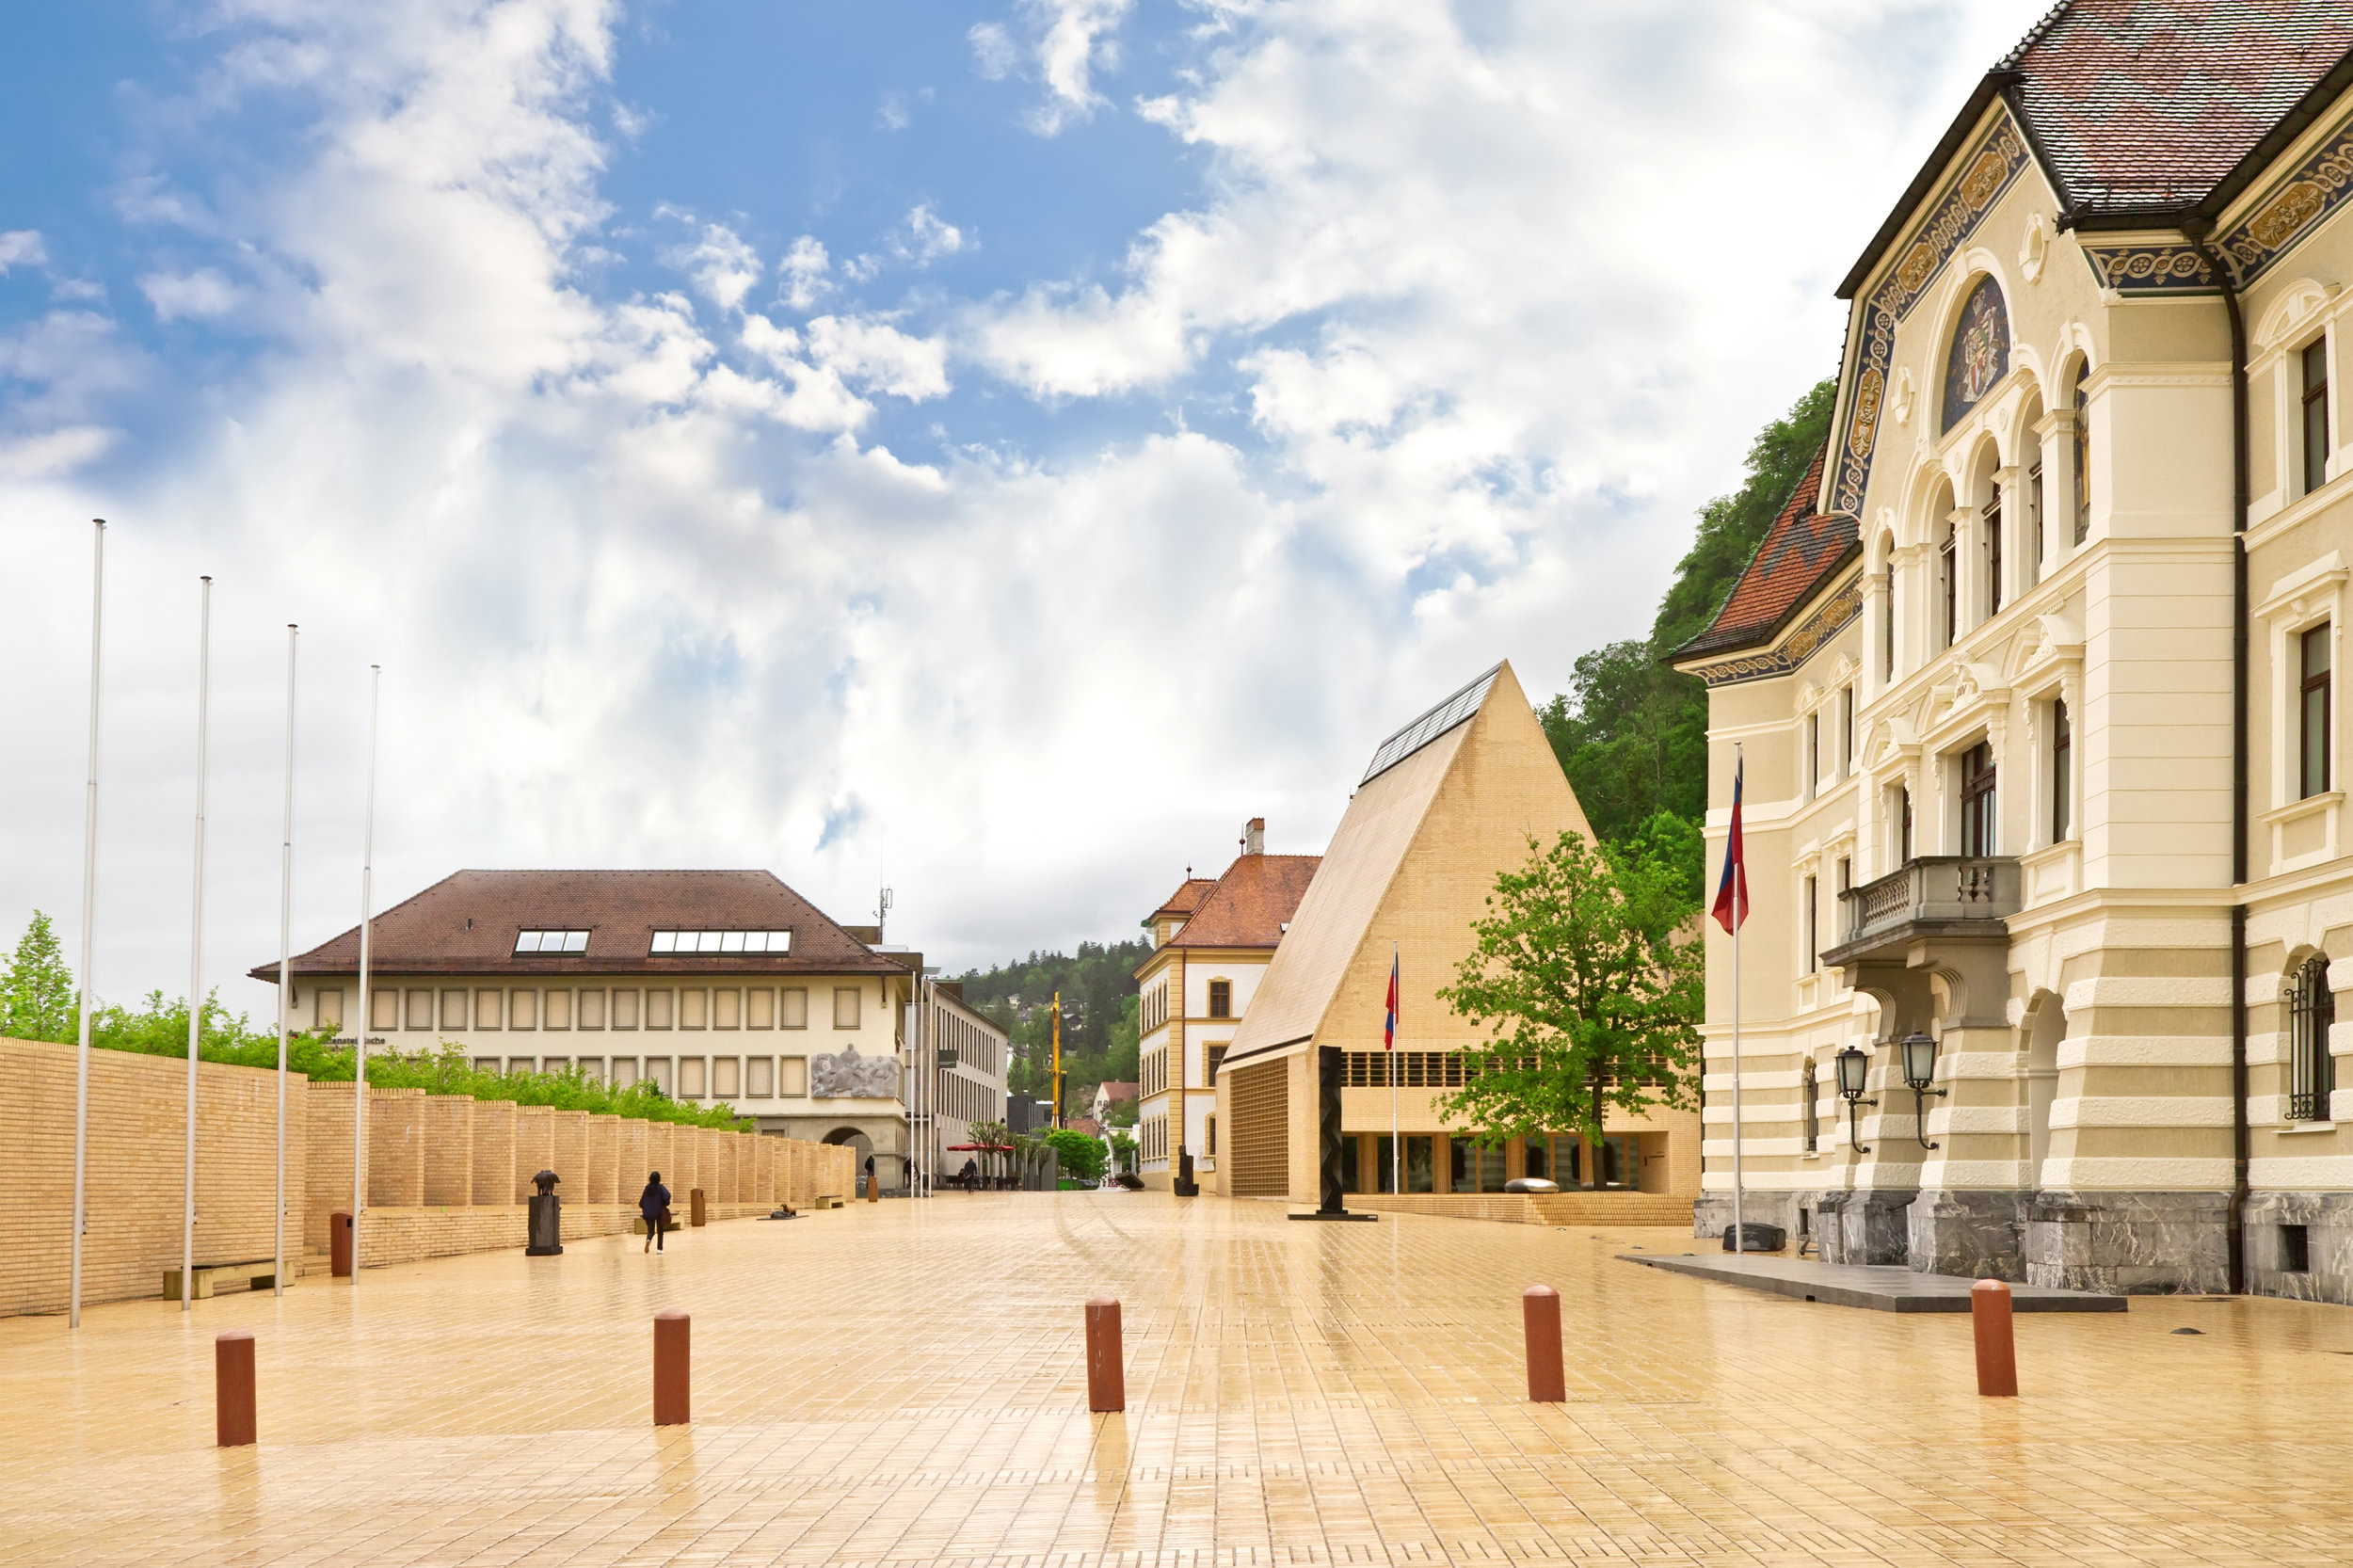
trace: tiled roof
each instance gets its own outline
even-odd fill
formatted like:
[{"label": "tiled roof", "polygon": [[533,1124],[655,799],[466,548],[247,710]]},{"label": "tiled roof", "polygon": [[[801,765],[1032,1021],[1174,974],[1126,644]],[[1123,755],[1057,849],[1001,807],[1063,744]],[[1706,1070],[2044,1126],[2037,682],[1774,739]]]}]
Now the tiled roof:
[{"label": "tiled roof", "polygon": [[1996,69],[2018,73],[2014,99],[2070,209],[2079,214],[2192,204],[2211,194],[2353,46],[2353,8],[2341,0],[2077,0],[2054,9]]},{"label": "tiled roof", "polygon": [[1275,948],[1312,880],[1321,857],[1313,856],[1258,854],[1239,856],[1170,945],[1190,948]]},{"label": "tiled roof", "polygon": [[1812,595],[1858,548],[1858,529],[1853,518],[1816,512],[1827,447],[1814,460],[1708,627],[1673,654],[1681,658],[1751,646],[1769,640]]},{"label": "tiled roof", "polygon": [[[766,871],[460,871],[374,918],[370,968],[380,973],[904,973],[907,966],[861,944],[776,876]],[[658,929],[791,930],[790,953],[650,956],[651,935]],[[293,959],[293,972],[305,975],[354,973],[359,964],[357,926]],[[584,952],[561,955],[515,955],[517,933],[524,929],[587,930],[590,935]],[[275,982],[279,966],[273,961],[248,971],[255,979]]]},{"label": "tiled roof", "polygon": [[1189,876],[1144,923],[1148,924],[1165,916],[1190,916],[1216,886],[1216,879]]}]

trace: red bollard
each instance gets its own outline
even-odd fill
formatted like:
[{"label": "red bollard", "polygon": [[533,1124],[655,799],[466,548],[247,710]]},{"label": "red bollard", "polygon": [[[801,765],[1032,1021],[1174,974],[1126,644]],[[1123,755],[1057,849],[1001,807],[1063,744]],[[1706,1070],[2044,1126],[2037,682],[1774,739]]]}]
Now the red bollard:
[{"label": "red bollard", "polygon": [[1090,1412],[1124,1412],[1125,1402],[1120,1305],[1114,1298],[1099,1297],[1089,1300],[1085,1306],[1087,1376]]},{"label": "red bollard", "polygon": [[1559,1293],[1552,1287],[1531,1286],[1523,1292],[1523,1303],[1529,1396],[1530,1402],[1564,1402],[1565,1382]]},{"label": "red bollard", "polygon": [[653,1422],[656,1426],[688,1424],[691,1420],[691,1317],[680,1309],[664,1309],[654,1319],[654,1355]]},{"label": "red bollard", "polygon": [[330,1277],[350,1277],[354,1272],[354,1256],[352,1217],[349,1211],[333,1212],[330,1221]]},{"label": "red bollard", "polygon": [[238,1330],[220,1333],[216,1339],[216,1446],[224,1448],[254,1445],[257,1441],[257,1411],[255,1390],[255,1337],[250,1331]]},{"label": "red bollard", "polygon": [[2015,1397],[2019,1393],[2015,1359],[2011,1291],[2007,1284],[1997,1279],[1978,1280],[1970,1290],[1978,1390],[1985,1397]]}]

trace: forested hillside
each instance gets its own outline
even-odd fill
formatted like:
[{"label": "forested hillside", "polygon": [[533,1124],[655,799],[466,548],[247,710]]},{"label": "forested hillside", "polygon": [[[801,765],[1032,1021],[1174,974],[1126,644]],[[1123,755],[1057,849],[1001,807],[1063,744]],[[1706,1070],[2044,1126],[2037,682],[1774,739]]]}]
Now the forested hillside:
[{"label": "forested hillside", "polygon": [[1698,680],[1669,668],[1663,661],[1712,618],[1826,440],[1836,383],[1826,379],[1808,391],[1785,415],[1764,427],[1746,456],[1747,479],[1737,492],[1709,501],[1700,511],[1696,541],[1679,564],[1646,637],[1607,645],[1577,659],[1571,687],[1540,710],[1540,717],[1597,837],[1615,843],[1644,836],[1667,842],[1688,868],[1694,894],[1704,880],[1699,832],[1705,809],[1706,690]]},{"label": "forested hillside", "polygon": [[1076,954],[1032,952],[1027,959],[959,976],[967,1001],[1005,1026],[1015,1044],[1014,1090],[1046,1096],[1051,1069],[1051,1003],[1058,989],[1063,999],[1065,1108],[1076,1109],[1100,1081],[1135,1080],[1138,1044],[1136,988],[1131,973],[1149,952],[1149,943],[1139,938],[1112,944],[1080,942]]}]

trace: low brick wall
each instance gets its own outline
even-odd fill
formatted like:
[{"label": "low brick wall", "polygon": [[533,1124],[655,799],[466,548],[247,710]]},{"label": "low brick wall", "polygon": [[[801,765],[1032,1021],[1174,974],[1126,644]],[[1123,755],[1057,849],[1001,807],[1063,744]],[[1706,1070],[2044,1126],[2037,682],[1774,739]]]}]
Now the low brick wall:
[{"label": "low brick wall", "polygon": [[[767,1213],[779,1200],[804,1209],[817,1193],[852,1194],[855,1150],[731,1131],[607,1117],[370,1085],[363,1161],[369,1204],[360,1228],[363,1266],[525,1244],[530,1175],[548,1165],[563,1177],[568,1237],[626,1230],[653,1150],[681,1216],[692,1187],[706,1186],[708,1214],[721,1219]],[[181,1263],[186,1064],[183,1060],[97,1048],[91,1052],[83,1303],[157,1297],[163,1272]],[[0,1317],[65,1311],[70,1300],[76,1048],[66,1045],[0,1039],[0,1142],[23,1196],[14,1224],[0,1227]],[[201,1264],[267,1258],[273,1251],[278,1077],[272,1070],[199,1064],[196,1259]],[[354,1086],[286,1078],[286,1252],[293,1261],[328,1253],[331,1214],[352,1207]]]},{"label": "low brick wall", "polygon": [[1669,1194],[1612,1192],[1567,1192],[1552,1194],[1350,1194],[1346,1205],[1356,1209],[1517,1224],[1617,1226],[1690,1226],[1694,1200]]}]

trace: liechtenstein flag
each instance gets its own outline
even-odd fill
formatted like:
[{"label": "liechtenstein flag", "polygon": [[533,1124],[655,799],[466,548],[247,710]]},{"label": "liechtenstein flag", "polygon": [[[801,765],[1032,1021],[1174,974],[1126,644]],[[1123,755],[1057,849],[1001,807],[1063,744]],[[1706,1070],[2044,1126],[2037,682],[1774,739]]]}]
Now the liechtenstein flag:
[{"label": "liechtenstein flag", "polygon": [[1400,1000],[1400,971],[1398,955],[1393,951],[1393,962],[1386,1000],[1386,1019],[1385,1025],[1385,1049],[1393,1049],[1399,1016]]},{"label": "liechtenstein flag", "polygon": [[1744,761],[1737,757],[1734,797],[1724,862],[1719,889],[1710,914],[1728,934],[1737,932],[1738,924],[1746,919],[1750,909],[1749,890],[1746,882],[1742,842],[1741,805]]}]

